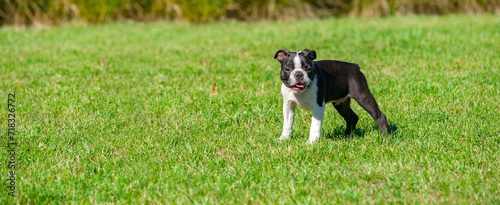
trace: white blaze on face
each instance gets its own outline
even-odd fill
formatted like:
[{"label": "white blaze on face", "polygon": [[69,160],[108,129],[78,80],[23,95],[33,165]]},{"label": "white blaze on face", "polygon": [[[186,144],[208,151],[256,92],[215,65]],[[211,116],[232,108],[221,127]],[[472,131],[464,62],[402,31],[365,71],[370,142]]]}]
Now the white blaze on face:
[{"label": "white blaze on face", "polygon": [[295,57],[293,61],[294,62],[294,66],[295,70],[302,69],[301,60],[299,56],[299,53],[302,51],[298,51],[300,52],[297,52]]}]

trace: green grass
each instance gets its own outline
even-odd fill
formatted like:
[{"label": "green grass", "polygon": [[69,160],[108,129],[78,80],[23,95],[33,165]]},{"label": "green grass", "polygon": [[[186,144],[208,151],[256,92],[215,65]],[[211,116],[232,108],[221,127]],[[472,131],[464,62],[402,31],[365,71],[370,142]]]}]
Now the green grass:
[{"label": "green grass", "polygon": [[[42,29],[20,29],[9,27],[0,29],[0,117],[2,129],[0,171],[3,181],[0,196],[0,202],[14,201],[19,204],[48,202],[67,203],[251,203],[308,204],[353,203],[476,203],[481,204],[500,203],[500,17],[493,15],[480,16],[400,17],[377,19],[338,19],[251,23],[220,23],[196,26],[162,22],[145,24],[126,22],[95,26],[72,25]],[[342,134],[346,124],[332,106],[327,105],[321,139],[312,146],[305,145],[309,133],[310,113],[301,109],[297,112],[292,140],[275,142],[282,132],[282,100],[280,94],[279,64],[273,57],[276,51],[284,48],[292,50],[315,49],[319,59],[335,59],[358,63],[367,78],[370,88],[393,130],[393,135],[384,138],[368,114],[353,101],[353,109],[361,117],[354,135],[347,140]],[[7,93],[16,93],[17,139],[19,143],[17,158],[17,195],[15,199],[7,195],[7,107]]]}]

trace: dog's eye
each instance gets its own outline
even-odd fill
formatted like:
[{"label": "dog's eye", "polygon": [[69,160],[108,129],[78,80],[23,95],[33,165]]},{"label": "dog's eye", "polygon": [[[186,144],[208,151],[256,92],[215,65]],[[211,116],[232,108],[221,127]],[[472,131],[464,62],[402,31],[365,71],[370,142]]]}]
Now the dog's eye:
[{"label": "dog's eye", "polygon": [[286,70],[284,71],[290,71],[290,68],[288,67],[283,68]]}]

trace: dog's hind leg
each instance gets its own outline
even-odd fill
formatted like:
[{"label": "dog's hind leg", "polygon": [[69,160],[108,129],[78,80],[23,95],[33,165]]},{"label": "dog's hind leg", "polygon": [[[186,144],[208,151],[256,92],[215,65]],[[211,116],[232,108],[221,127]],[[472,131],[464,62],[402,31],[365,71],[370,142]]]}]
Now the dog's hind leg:
[{"label": "dog's hind leg", "polygon": [[365,109],[375,121],[378,125],[380,130],[383,134],[387,135],[389,134],[388,125],[386,117],[381,111],[378,106],[373,96],[369,91],[367,88],[365,92],[360,95],[353,97],[359,105]]},{"label": "dog's hind leg", "polygon": [[350,107],[350,98],[346,98],[332,103],[333,104],[335,108],[344,119],[346,122],[346,126],[345,133],[346,135],[350,135],[353,130],[354,130],[359,118]]}]

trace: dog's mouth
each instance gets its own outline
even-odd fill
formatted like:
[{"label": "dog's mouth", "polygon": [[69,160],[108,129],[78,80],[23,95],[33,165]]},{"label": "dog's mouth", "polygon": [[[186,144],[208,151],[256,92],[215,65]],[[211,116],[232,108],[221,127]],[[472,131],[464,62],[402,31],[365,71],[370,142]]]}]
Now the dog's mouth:
[{"label": "dog's mouth", "polygon": [[292,90],[295,91],[303,91],[306,87],[307,86],[301,83],[298,83],[292,86],[291,87]]}]

